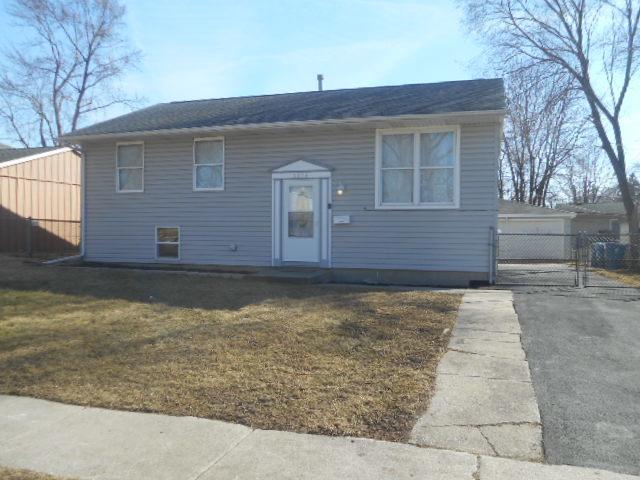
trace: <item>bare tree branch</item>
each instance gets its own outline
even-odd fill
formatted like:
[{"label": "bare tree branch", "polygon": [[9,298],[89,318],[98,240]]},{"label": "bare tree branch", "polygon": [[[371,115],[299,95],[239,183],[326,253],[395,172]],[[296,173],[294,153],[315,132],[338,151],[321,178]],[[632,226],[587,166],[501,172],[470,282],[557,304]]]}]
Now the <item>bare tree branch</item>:
[{"label": "bare tree branch", "polygon": [[588,109],[590,122],[615,174],[632,232],[638,230],[638,208],[629,184],[620,114],[624,107],[629,87],[640,62],[640,49],[638,42],[640,19],[640,1],[633,0],[459,0],[466,10],[467,22],[474,32],[479,33],[500,62],[518,60],[526,65],[546,65],[552,71],[568,77]]},{"label": "bare tree branch", "polygon": [[117,82],[128,69],[136,67],[140,59],[140,53],[131,47],[123,35],[125,8],[116,0],[13,0],[7,11],[25,33],[24,40],[4,53],[0,66],[0,93],[5,101],[0,106],[0,118],[18,141],[25,145],[37,143],[44,145],[57,143],[60,136],[77,128],[87,114],[118,105],[129,105],[136,102],[135,97],[124,96],[116,88]]}]

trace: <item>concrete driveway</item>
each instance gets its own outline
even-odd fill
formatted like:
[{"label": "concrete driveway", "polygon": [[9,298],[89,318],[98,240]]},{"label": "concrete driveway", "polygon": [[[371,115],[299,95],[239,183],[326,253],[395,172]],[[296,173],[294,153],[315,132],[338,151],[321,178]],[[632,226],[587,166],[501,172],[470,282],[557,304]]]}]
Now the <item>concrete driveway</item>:
[{"label": "concrete driveway", "polygon": [[533,287],[522,287],[514,289],[514,300],[522,330],[522,341],[532,373],[533,383],[541,413],[546,460],[550,463],[597,467],[630,474],[640,474],[640,295],[623,295],[617,290],[563,289],[537,289]]}]

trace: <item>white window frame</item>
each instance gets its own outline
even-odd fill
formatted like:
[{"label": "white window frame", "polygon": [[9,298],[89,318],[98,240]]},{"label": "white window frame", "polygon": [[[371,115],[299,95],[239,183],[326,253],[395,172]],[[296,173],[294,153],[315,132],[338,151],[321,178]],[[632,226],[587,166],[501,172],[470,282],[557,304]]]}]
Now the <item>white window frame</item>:
[{"label": "white window frame", "polygon": [[[145,154],[145,143],[142,141],[131,141],[127,142],[117,142],[115,152],[115,174],[116,192],[125,194],[130,193],[144,193]],[[119,146],[124,146],[127,145],[142,145],[142,167],[120,167],[118,164],[118,156]],[[141,177],[142,181],[142,188],[135,190],[124,190],[120,188],[120,182],[119,171],[123,169],[137,169],[142,168],[142,173]]]},{"label": "white window frame", "polygon": [[[155,228],[155,244],[154,242],[155,258],[157,260],[164,260],[175,261],[181,259],[181,243],[182,239],[181,228],[180,226],[172,226],[156,225]],[[160,242],[158,238],[158,231],[160,228],[171,229],[178,229],[178,242]],[[178,257],[162,257],[158,255],[158,245],[161,244],[178,245]]]},{"label": "white window frame", "polygon": [[[192,147],[193,165],[192,178],[193,176],[192,183],[193,191],[199,192],[216,191],[225,191],[225,161],[226,151],[225,138],[220,136],[218,137],[208,137],[194,138]],[[222,141],[222,164],[196,164],[196,142],[204,142],[207,141]],[[222,184],[220,187],[208,188],[198,188],[196,185],[196,170],[198,165],[208,165],[215,166],[222,165]]]},{"label": "white window frame", "polygon": [[[450,126],[393,128],[389,129],[377,129],[375,144],[375,208],[381,210],[403,210],[458,209],[460,204],[460,125]],[[426,169],[443,168],[441,167],[421,167],[420,162],[420,136],[424,133],[453,133],[455,137],[454,142],[454,182],[453,203],[432,203],[420,202],[420,169]],[[395,135],[398,134],[414,134],[413,163],[413,180],[412,203],[382,203],[382,136],[387,135]]]}]

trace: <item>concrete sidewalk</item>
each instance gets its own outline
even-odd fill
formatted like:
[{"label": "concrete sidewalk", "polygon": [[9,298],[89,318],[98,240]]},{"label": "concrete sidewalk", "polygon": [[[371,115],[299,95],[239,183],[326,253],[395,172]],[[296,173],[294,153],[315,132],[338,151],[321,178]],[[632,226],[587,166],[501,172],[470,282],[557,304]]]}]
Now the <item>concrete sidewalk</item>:
[{"label": "concrete sidewalk", "polygon": [[447,351],[438,365],[435,393],[427,410],[414,426],[410,439],[411,443],[426,447],[431,447],[531,461],[543,461],[542,436],[539,412],[525,354],[520,341],[520,327],[510,291],[489,290],[465,293],[458,314],[457,322],[452,334]]},{"label": "concrete sidewalk", "polygon": [[24,397],[0,396],[0,465],[83,479],[223,480],[228,479],[351,479],[508,480],[519,478],[534,480],[636,480],[640,478],[601,471],[573,467],[551,466],[367,439],[300,434],[285,432],[255,430],[239,425],[203,419],[117,411],[67,405]]}]

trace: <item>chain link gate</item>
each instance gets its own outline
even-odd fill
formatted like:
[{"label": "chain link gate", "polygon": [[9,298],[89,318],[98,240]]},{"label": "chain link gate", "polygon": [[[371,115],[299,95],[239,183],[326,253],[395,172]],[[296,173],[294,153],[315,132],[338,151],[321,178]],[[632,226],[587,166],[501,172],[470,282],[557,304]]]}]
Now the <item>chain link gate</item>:
[{"label": "chain link gate", "polygon": [[497,274],[496,283],[502,285],[568,286],[578,286],[580,281],[580,271],[578,259],[578,235],[562,234],[511,233],[498,233],[497,238]]},{"label": "chain link gate", "polygon": [[640,288],[640,234],[629,235],[595,234],[582,233],[577,234],[498,233],[497,238],[497,268],[496,283],[500,285],[592,287],[611,288]]}]

